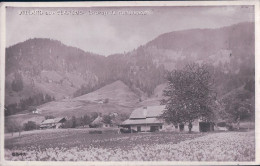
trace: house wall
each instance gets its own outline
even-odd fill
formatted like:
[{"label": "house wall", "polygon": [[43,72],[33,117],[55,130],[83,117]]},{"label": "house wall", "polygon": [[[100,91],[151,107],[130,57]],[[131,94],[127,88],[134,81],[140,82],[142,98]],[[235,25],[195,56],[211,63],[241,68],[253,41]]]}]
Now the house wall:
[{"label": "house wall", "polygon": [[[152,126],[160,126],[161,125],[155,124],[157,125],[131,125],[131,129],[138,131],[137,127],[138,129],[138,126],[142,127],[141,128],[142,133],[143,132],[147,132],[150,131],[151,127]],[[162,129],[160,129],[161,128],[159,127],[159,129],[160,130],[163,130],[163,124],[162,126]]]},{"label": "house wall", "polygon": [[99,127],[108,128],[112,127],[112,125],[110,124],[103,124]]},{"label": "house wall", "polygon": [[[164,126],[163,124],[163,129],[161,130],[166,131],[172,131],[179,132],[179,127],[176,129],[174,125],[170,124],[170,125],[165,124]],[[199,132],[199,124],[193,124],[192,131]],[[185,124],[184,127],[184,131],[189,131],[188,124]]]},{"label": "house wall", "polygon": [[[141,131],[143,132],[148,131],[146,132],[150,131],[151,127],[152,126],[161,126],[157,124],[151,125],[150,124],[148,125],[131,125],[131,129],[138,131],[137,128],[139,126],[141,126]],[[162,129],[159,128],[159,131],[169,131],[180,132],[179,127],[176,129],[175,126],[174,126],[171,124],[163,124],[162,127]],[[199,123],[197,122],[192,123],[193,127],[192,125],[192,131],[195,132],[200,132],[199,129]],[[185,124],[184,127],[184,132],[185,132],[189,131],[188,124]]]}]

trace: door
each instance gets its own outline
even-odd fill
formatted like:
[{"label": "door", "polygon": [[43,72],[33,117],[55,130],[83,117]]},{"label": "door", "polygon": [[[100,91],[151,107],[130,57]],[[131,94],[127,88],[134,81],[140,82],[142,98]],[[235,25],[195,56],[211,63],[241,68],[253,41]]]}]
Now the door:
[{"label": "door", "polygon": [[140,132],[141,132],[141,126],[137,126],[137,131]]}]

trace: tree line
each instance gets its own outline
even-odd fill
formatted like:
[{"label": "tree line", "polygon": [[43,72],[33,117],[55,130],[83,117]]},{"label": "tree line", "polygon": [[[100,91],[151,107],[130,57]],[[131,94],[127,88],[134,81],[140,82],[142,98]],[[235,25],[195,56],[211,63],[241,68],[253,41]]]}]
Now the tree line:
[{"label": "tree line", "polygon": [[[64,128],[68,128],[87,127],[100,127],[97,125],[91,125],[91,124],[98,116],[102,117],[102,123],[107,124],[109,125],[114,123],[116,124],[128,119],[129,114],[121,113],[116,116],[111,114],[107,114],[103,115],[101,113],[93,112],[92,113],[83,115],[84,116],[78,116],[80,117],[73,116],[65,121],[61,127]],[[19,132],[24,131],[35,130],[40,128],[40,125],[33,121],[29,121],[23,124],[19,124],[16,120],[12,119],[7,119],[5,124],[5,128],[6,132]],[[52,115],[46,115],[45,118],[45,120],[49,119],[53,119],[56,117]]]},{"label": "tree line", "polygon": [[55,100],[55,97],[51,96],[48,94],[39,93],[25,99],[21,99],[19,103],[15,103],[7,105],[5,111],[5,116],[7,116],[15,114],[25,110],[32,111],[36,109],[35,107],[42,104]]}]

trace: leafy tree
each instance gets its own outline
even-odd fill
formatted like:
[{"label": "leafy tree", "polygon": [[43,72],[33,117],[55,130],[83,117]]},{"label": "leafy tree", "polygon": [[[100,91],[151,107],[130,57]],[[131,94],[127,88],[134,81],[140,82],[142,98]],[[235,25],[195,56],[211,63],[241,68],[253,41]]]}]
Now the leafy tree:
[{"label": "leafy tree", "polygon": [[[174,124],[174,125],[183,123],[187,123],[192,127],[192,122],[196,119],[201,118],[205,121],[211,120],[214,116],[213,112],[214,106],[214,102],[216,98],[216,94],[213,89],[214,82],[209,71],[207,65],[188,64],[184,69],[180,70],[175,70],[168,73],[167,77],[168,85],[163,93],[165,99],[160,102],[166,105],[166,109],[162,115],[166,122]],[[191,127],[189,127],[189,132],[191,132]]]},{"label": "leafy tree", "polygon": [[111,116],[107,115],[104,115],[103,118],[103,122],[106,124],[111,124],[112,123],[112,119]]},{"label": "leafy tree", "polygon": [[35,122],[33,121],[28,121],[28,122],[24,124],[24,130],[27,131],[37,129],[37,126]]},{"label": "leafy tree", "polygon": [[84,122],[83,117],[78,117],[80,118],[76,118],[76,127],[79,126],[84,126]]},{"label": "leafy tree", "polygon": [[7,116],[12,115],[16,113],[28,109],[26,110],[32,111],[36,109],[36,107],[34,107],[45,103],[48,102],[55,100],[55,98],[50,96],[51,95],[47,95],[49,94],[43,95],[42,93],[38,93],[25,99],[20,99],[20,102],[18,103],[10,104],[6,106],[5,116]]},{"label": "leafy tree", "polygon": [[6,106],[5,112],[5,116],[13,115],[14,114],[20,111],[21,111],[18,107],[17,103],[13,103],[15,104],[10,104]]},{"label": "leafy tree", "polygon": [[62,126],[62,128],[72,128],[72,120],[70,119],[66,121],[65,122]]},{"label": "leafy tree", "polygon": [[51,96],[47,94],[45,96],[45,101],[46,103],[52,101],[53,100]]},{"label": "leafy tree", "polygon": [[89,125],[92,121],[90,116],[86,115],[84,115],[83,118],[83,124],[85,125]]},{"label": "leafy tree", "polygon": [[28,106],[28,111],[32,112],[33,111],[37,110],[38,109],[34,106],[30,106],[29,108]]},{"label": "leafy tree", "polygon": [[18,122],[15,120],[11,119],[7,119],[5,122],[5,128],[7,132],[12,132],[13,135],[13,132],[18,132],[19,130],[19,133],[22,129],[22,125],[21,127]]},{"label": "leafy tree", "polygon": [[237,129],[241,128],[240,127],[240,121],[246,120],[250,120],[254,119],[255,107],[254,105],[255,101],[253,94],[249,92],[241,91],[243,92],[238,92],[234,94],[228,96],[222,99],[222,103],[223,107],[220,112],[221,118],[225,120],[229,123],[236,123],[237,125]]},{"label": "leafy tree", "polygon": [[119,117],[120,121],[124,121],[128,119],[129,117],[129,115],[125,113],[121,113],[120,115],[119,113]]}]

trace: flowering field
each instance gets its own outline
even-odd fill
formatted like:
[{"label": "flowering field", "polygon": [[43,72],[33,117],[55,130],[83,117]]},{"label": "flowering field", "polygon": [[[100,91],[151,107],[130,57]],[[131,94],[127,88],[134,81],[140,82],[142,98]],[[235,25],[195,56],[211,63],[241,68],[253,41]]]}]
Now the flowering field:
[{"label": "flowering field", "polygon": [[9,138],[5,140],[5,156],[6,160],[31,160],[44,161],[49,160],[54,161],[58,160],[59,161],[115,161],[149,161],[153,160],[158,161],[255,161],[255,137],[253,131],[247,132],[231,132],[209,133],[194,133],[190,134],[186,133],[166,133],[162,132],[154,133],[117,134],[113,133],[99,134],[89,134],[84,131],[73,131],[53,133],[47,135],[45,134],[24,135],[19,138]]}]

